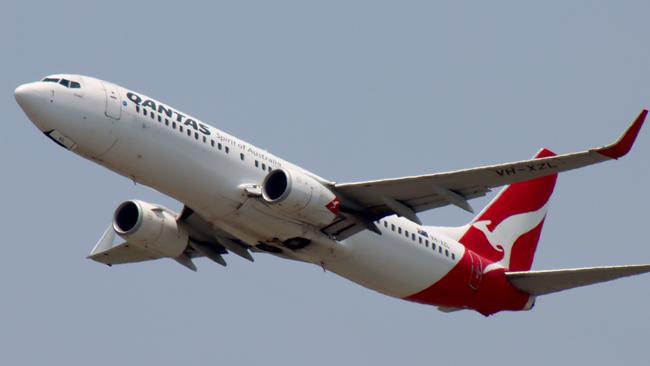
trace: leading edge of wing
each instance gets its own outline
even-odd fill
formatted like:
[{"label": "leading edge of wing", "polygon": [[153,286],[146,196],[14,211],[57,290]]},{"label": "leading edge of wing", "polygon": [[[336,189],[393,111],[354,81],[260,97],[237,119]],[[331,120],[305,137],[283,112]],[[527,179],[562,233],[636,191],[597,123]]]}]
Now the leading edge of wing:
[{"label": "leading edge of wing", "polygon": [[[537,159],[538,163],[547,159],[552,160],[560,159],[574,155],[582,154],[597,153],[605,159],[591,162],[577,166],[568,167],[554,172],[549,170],[547,175],[588,165],[609,159],[618,159],[626,155],[631,149],[645,120],[648,113],[648,109],[643,109],[638,116],[615,142],[598,148],[589,149],[585,151],[573,153],[569,153],[543,159]],[[394,178],[389,178],[369,181],[335,184],[335,189],[339,189],[343,190],[354,187],[369,187],[375,185],[380,185],[409,180],[424,179],[482,170],[488,170],[497,171],[500,169],[506,169],[512,166],[525,164],[533,161],[531,159],[514,162],[494,165],[447,172]]]}]

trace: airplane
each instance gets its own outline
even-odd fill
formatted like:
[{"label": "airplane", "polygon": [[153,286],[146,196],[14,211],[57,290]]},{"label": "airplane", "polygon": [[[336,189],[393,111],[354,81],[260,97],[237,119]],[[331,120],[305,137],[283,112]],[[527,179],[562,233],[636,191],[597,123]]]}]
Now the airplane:
[{"label": "airplane", "polygon": [[[131,263],[169,258],[196,272],[195,258],[204,257],[226,267],[224,256],[228,252],[253,262],[252,253],[267,253],[285,259],[312,263],[367,288],[392,297],[435,306],[446,313],[466,309],[488,316],[501,311],[531,310],[538,296],[648,272],[650,264],[535,271],[531,267],[558,173],[620,158],[629,152],[648,113],[645,108],[616,142],[602,147],[560,155],[542,148],[532,159],[455,171],[350,183],[335,183],[256,147],[153,98],[106,81],[76,74],[56,74],[15,88],[15,100],[35,126],[58,145],[123,176],[176,199],[184,205],[179,213],[157,204],[134,199],[119,204],[111,222],[87,258],[108,265]],[[469,201],[504,186],[494,199],[467,224],[459,227],[424,226],[417,213],[449,205],[474,213]]]}]

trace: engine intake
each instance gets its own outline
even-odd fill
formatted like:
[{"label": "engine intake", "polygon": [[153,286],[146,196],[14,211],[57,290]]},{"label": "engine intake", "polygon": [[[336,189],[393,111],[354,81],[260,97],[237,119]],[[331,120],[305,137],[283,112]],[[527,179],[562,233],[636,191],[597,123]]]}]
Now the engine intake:
[{"label": "engine intake", "polygon": [[272,171],[266,176],[262,185],[262,197],[270,206],[288,216],[316,226],[324,226],[332,223],[338,215],[339,209],[339,202],[334,193],[315,179],[302,172],[285,169],[277,169]]},{"label": "engine intake", "polygon": [[116,211],[114,217],[114,229],[118,234],[123,235],[128,233],[141,224],[141,211],[139,207],[135,202],[131,201],[127,201],[120,205]]},{"label": "engine intake", "polygon": [[266,178],[263,185],[263,192],[265,200],[270,203],[274,203],[285,199],[289,192],[291,187],[290,188],[289,174],[280,168],[269,173]]},{"label": "engine intake", "polygon": [[178,226],[175,214],[164,208],[140,200],[131,200],[123,203],[116,209],[113,220],[113,228],[118,235],[131,244],[151,252],[155,257],[170,257],[175,258],[182,254],[188,244],[189,237],[187,232]]}]

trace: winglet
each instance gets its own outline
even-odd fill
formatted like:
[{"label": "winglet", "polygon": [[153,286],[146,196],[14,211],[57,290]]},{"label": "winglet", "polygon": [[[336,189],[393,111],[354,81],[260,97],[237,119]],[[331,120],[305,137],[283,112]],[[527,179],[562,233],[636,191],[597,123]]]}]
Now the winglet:
[{"label": "winglet", "polygon": [[616,142],[610,145],[600,148],[592,150],[613,159],[619,159],[629,152],[643,124],[648,113],[648,110],[644,109],[630,126]]}]

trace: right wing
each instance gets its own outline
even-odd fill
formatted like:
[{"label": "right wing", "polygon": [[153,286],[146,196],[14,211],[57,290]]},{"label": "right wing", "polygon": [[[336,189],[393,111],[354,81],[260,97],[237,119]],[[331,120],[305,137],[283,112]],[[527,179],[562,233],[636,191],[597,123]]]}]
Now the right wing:
[{"label": "right wing", "polygon": [[[196,268],[191,258],[206,257],[226,267],[226,262],[221,255],[231,252],[250,261],[254,260],[249,251],[252,247],[229,235],[216,229],[186,205],[179,216],[170,210],[160,206],[159,209],[164,210],[175,217],[180,227],[188,232],[189,239],[186,248],[180,256],[172,259],[195,272]],[[164,257],[159,254],[131,244],[127,241],[119,241],[115,244],[116,234],[112,223],[106,230],[87,258],[107,265],[131,263],[158,259]]]},{"label": "right wing", "polygon": [[650,272],[650,265],[629,265],[623,266],[601,267],[537,271],[506,272],[505,275],[513,286],[524,292],[534,296],[543,295],[583,286],[614,280],[616,279]]},{"label": "right wing", "polygon": [[643,110],[621,137],[615,142],[606,146],[569,154],[557,155],[545,149],[541,150],[535,159],[434,174],[350,183],[336,184],[330,187],[339,198],[344,217],[324,229],[325,232],[341,240],[361,230],[368,229],[378,232],[373,222],[386,216],[396,214],[407,218],[420,224],[417,213],[423,211],[452,204],[472,212],[468,200],[483,196],[490,192],[492,188],[529,180],[622,157],[629,152],[647,115],[647,110]]},{"label": "right wing", "polygon": [[139,262],[161,258],[160,257],[151,252],[139,248],[131,245],[127,242],[114,243],[116,235],[112,225],[106,229],[106,230],[87,258],[102,263],[109,265]]}]

